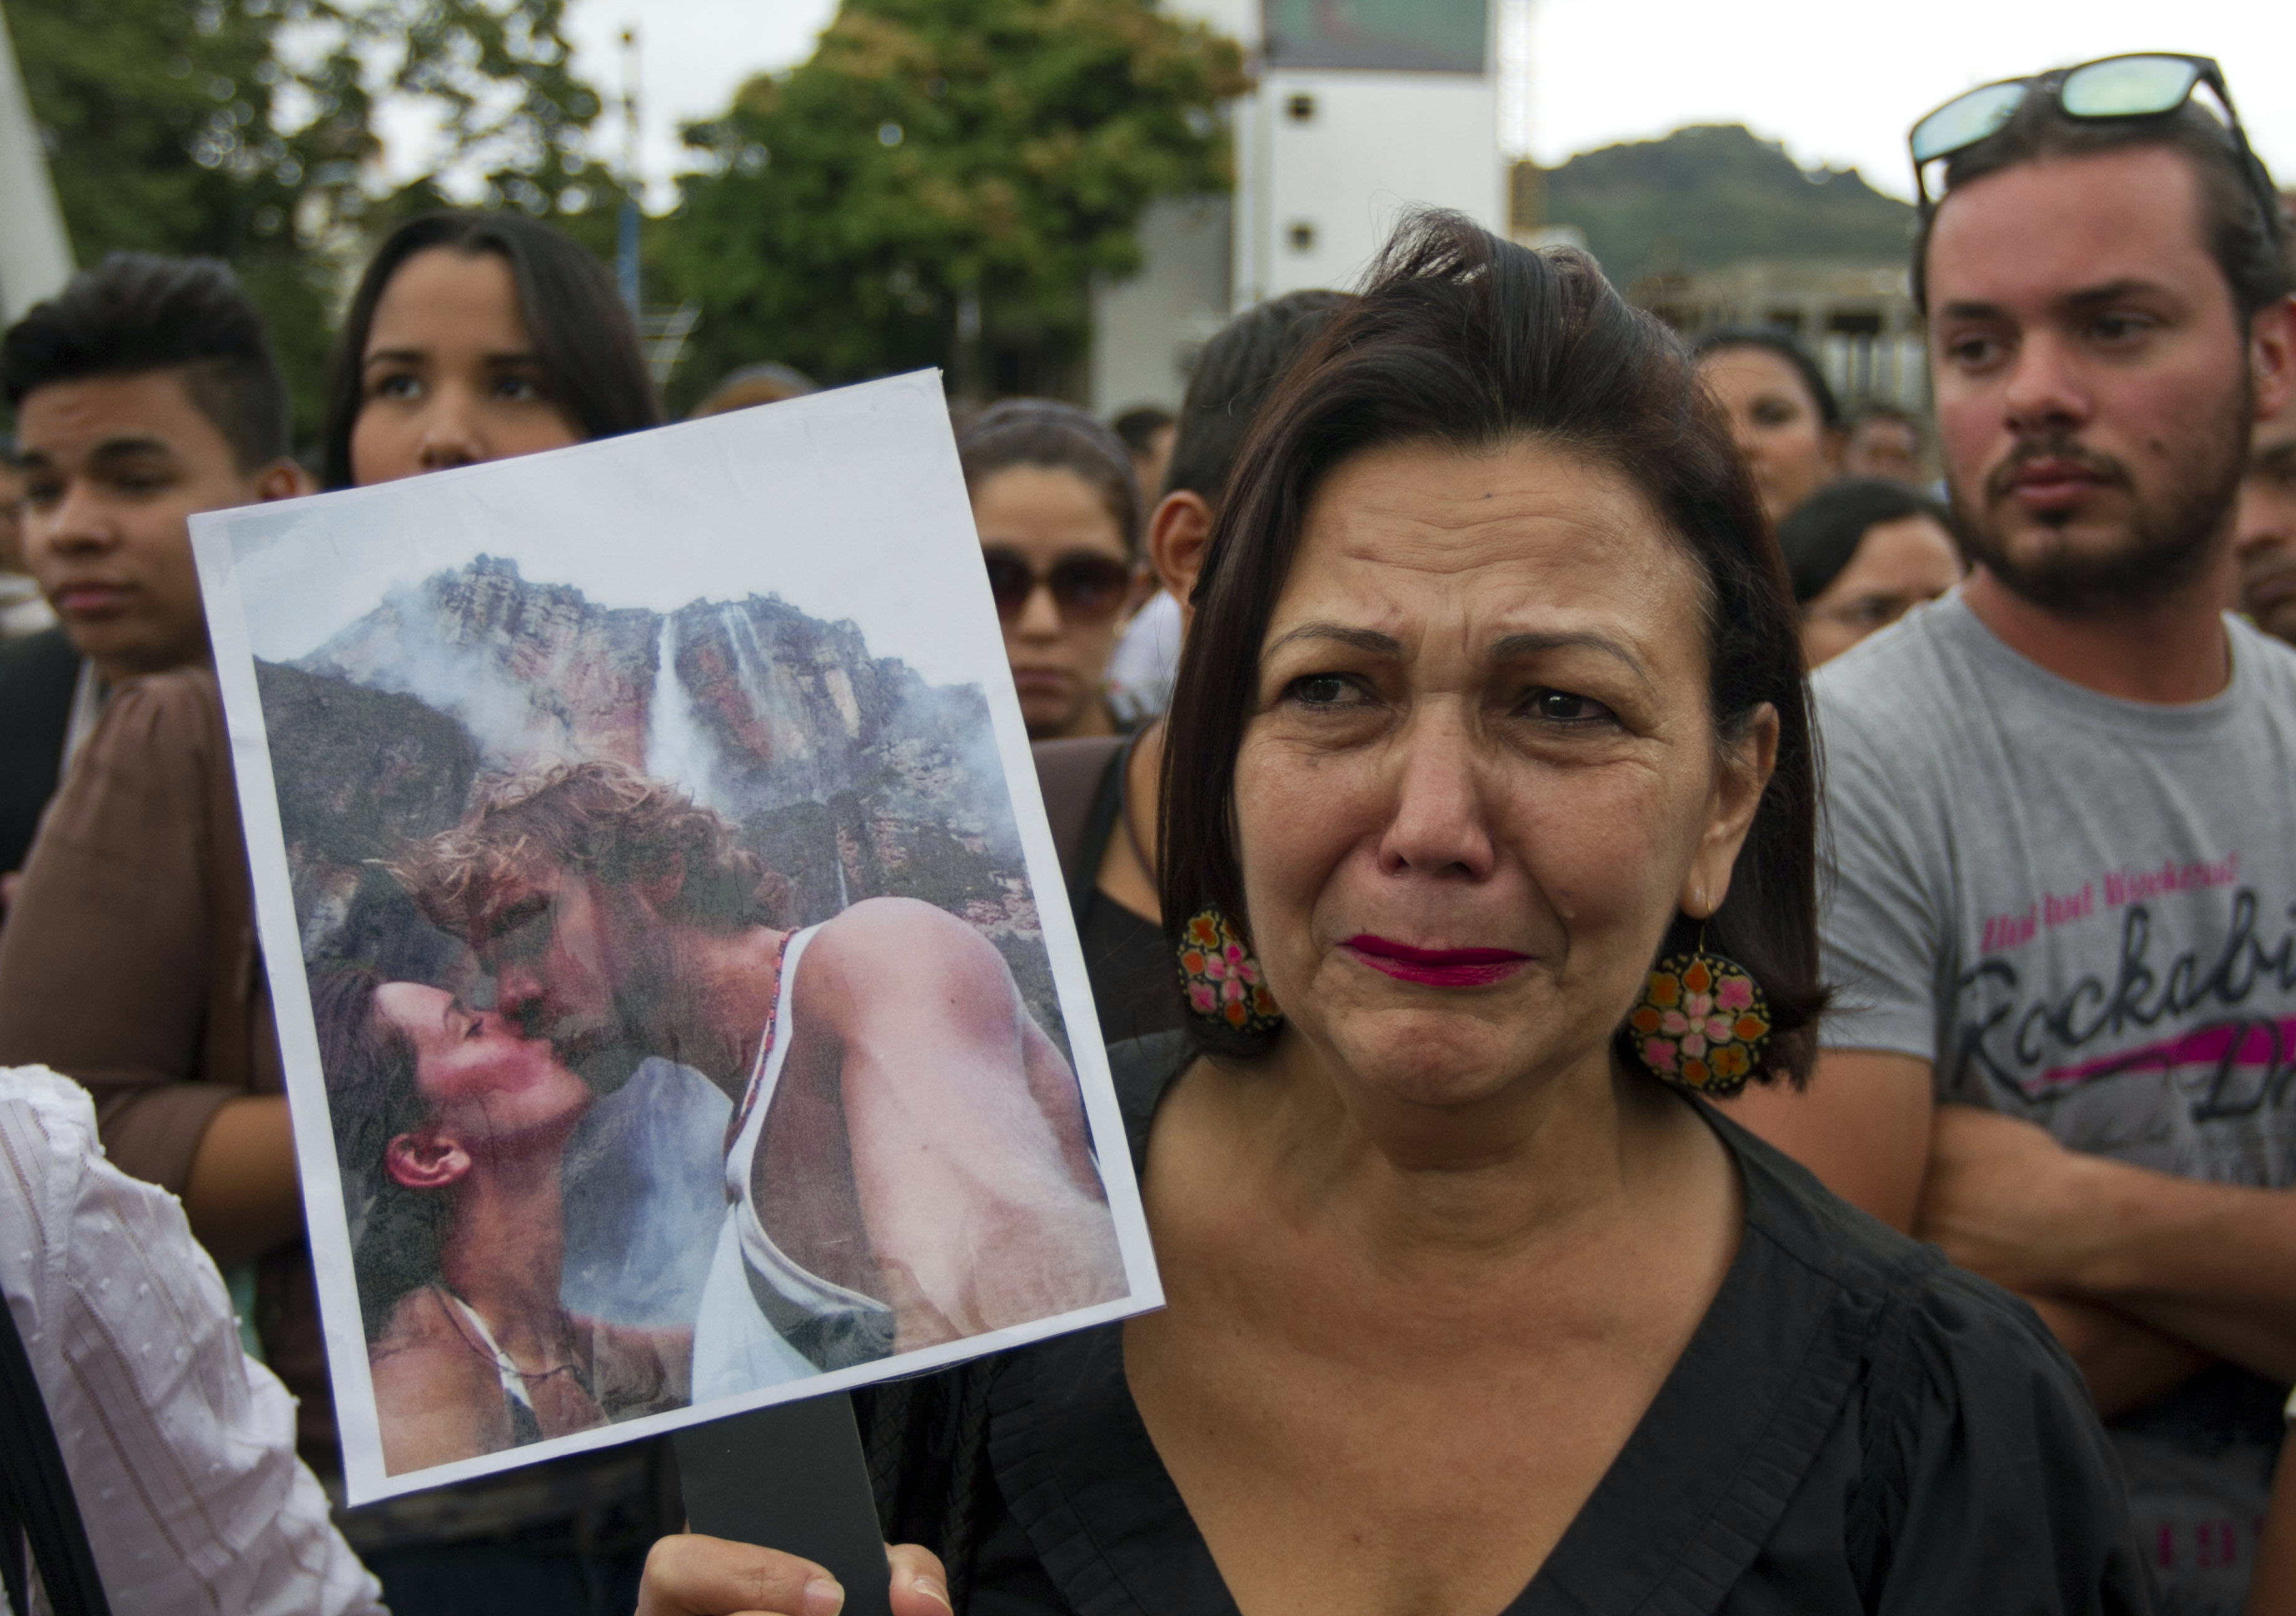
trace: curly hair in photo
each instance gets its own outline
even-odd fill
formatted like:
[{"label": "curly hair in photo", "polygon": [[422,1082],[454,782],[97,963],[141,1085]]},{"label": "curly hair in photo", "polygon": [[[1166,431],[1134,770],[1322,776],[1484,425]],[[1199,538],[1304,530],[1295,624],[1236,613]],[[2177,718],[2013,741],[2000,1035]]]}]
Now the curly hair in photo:
[{"label": "curly hair in photo", "polygon": [[430,923],[455,936],[465,936],[492,892],[553,867],[589,874],[609,886],[672,887],[672,895],[656,906],[665,919],[689,921],[718,930],[781,923],[791,893],[788,882],[738,843],[734,827],[718,813],[694,803],[679,788],[619,763],[602,759],[562,765],[504,779],[484,792],[459,825],[386,864]]}]

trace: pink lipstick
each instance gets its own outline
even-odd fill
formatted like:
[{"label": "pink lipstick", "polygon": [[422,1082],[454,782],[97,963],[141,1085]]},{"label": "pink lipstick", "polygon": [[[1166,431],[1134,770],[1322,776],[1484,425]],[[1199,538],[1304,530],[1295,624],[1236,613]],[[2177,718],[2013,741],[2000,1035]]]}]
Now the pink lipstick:
[{"label": "pink lipstick", "polygon": [[1367,966],[1401,980],[1434,987],[1467,988],[1491,985],[1511,975],[1529,961],[1529,956],[1511,950],[1480,947],[1435,949],[1417,947],[1370,934],[1359,934],[1346,939],[1342,946]]}]

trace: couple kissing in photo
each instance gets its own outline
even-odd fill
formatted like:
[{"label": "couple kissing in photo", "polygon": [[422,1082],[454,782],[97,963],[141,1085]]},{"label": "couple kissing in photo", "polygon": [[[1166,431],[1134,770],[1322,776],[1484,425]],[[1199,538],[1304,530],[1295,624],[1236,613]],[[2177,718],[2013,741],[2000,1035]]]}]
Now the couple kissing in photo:
[{"label": "couple kissing in photo", "polygon": [[[338,1155],[354,1194],[354,1247],[387,1470],[398,1473],[801,1378],[1112,1300],[1128,1290],[1074,1073],[1025,1005],[996,946],[946,910],[902,897],[864,899],[826,922],[790,931],[777,923],[783,883],[736,842],[731,825],[673,787],[615,763],[562,765],[494,790],[455,830],[414,848],[390,867],[428,921],[470,946],[495,989],[484,1012],[447,990],[340,965],[314,972],[313,995]],[[725,1165],[726,1210],[691,1328],[632,1327],[570,1314],[558,1298],[565,1243],[559,1172],[568,1140],[593,1102],[656,1055],[698,1070],[733,1103]]]}]

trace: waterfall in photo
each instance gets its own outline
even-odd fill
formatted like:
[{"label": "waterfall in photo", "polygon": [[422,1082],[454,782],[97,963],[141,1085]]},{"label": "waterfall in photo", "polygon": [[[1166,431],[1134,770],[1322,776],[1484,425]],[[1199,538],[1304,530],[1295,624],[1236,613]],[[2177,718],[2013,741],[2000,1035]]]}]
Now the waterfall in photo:
[{"label": "waterfall in photo", "polygon": [[763,660],[754,626],[741,603],[728,602],[718,607],[718,617],[734,661],[737,677],[750,703],[752,711],[761,718],[769,710],[771,693],[758,664]]},{"label": "waterfall in photo", "polygon": [[718,608],[718,622],[726,639],[738,683],[756,722],[770,738],[775,763],[784,768],[791,763],[814,757],[817,743],[802,712],[791,713],[789,690],[775,679],[775,658],[759,638],[755,622],[743,603],[726,603]]},{"label": "waterfall in photo", "polygon": [[682,784],[696,802],[715,805],[711,761],[715,747],[695,719],[691,697],[676,670],[674,620],[666,615],[661,621],[658,640],[655,677],[648,708],[644,758],[646,772],[656,778]]}]

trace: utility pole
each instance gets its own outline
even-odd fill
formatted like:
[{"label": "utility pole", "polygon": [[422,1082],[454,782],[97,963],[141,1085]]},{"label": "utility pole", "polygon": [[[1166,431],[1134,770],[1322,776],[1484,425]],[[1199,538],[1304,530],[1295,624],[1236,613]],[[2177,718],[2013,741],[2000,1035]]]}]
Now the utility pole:
[{"label": "utility pole", "polygon": [[637,196],[640,181],[638,169],[640,54],[635,25],[625,28],[622,33],[622,111],[624,143],[621,175],[625,194],[618,219],[617,277],[620,294],[634,320],[642,316],[639,251],[640,212]]},{"label": "utility pole", "polygon": [[12,324],[35,303],[61,291],[73,271],[70,245],[26,90],[4,21],[0,19],[0,324]]}]

